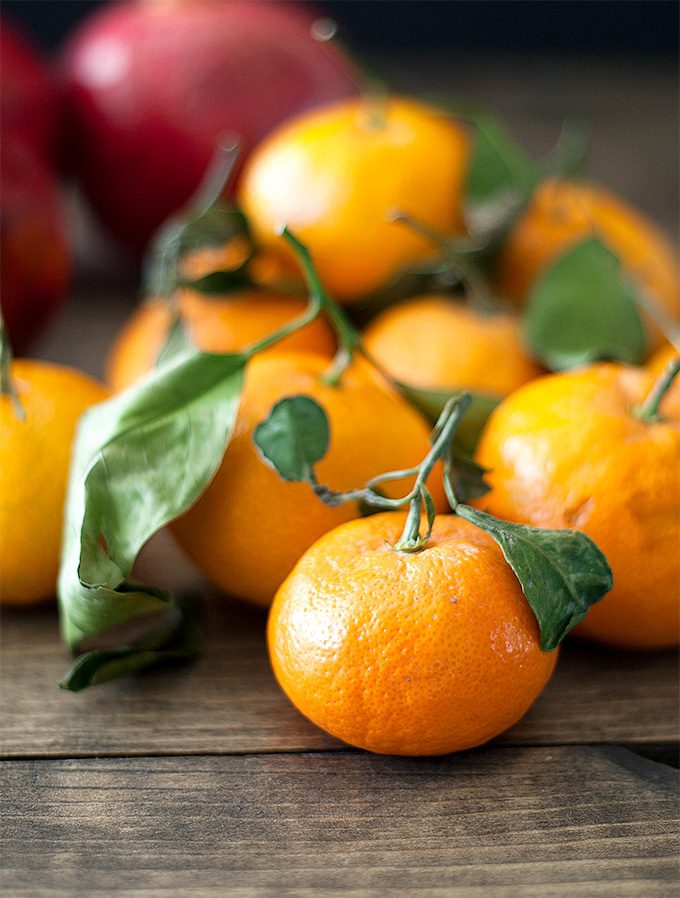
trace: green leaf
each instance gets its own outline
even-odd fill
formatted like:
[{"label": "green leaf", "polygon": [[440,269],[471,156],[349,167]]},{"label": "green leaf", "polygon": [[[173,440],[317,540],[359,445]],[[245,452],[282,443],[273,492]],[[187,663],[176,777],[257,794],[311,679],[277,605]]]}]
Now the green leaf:
[{"label": "green leaf", "polygon": [[448,462],[446,466],[446,476],[450,477],[454,492],[459,502],[465,502],[485,495],[490,489],[489,484],[483,479],[488,470],[480,465],[469,455],[454,444],[451,448]]},{"label": "green leaf", "polygon": [[244,286],[244,277],[241,265],[237,269],[225,271],[220,270],[212,272],[198,279],[193,280],[181,279],[181,286],[187,287],[198,292],[211,296],[221,296]]},{"label": "green leaf", "polygon": [[465,198],[466,215],[472,232],[488,233],[494,231],[503,223],[510,221],[529,197],[539,177],[538,167],[522,149],[507,135],[501,126],[490,118],[486,117],[475,120],[476,134],[473,156],[466,185]]},{"label": "green leaf", "polygon": [[203,636],[196,602],[189,597],[185,597],[172,608],[178,624],[166,632],[164,640],[159,639],[162,648],[143,648],[144,641],[151,641],[146,633],[142,638],[113,649],[95,649],[86,651],[77,658],[60,687],[65,690],[77,692],[94,685],[147,668],[167,663],[175,663],[191,660],[199,653]]},{"label": "green leaf", "polygon": [[505,558],[520,582],[523,591],[537,619],[540,631],[540,646],[545,651],[553,651],[572,628],[584,618],[590,606],[603,598],[613,585],[613,576],[606,558],[594,542],[583,532],[571,530],[548,530],[500,520],[486,513],[465,505],[458,505],[456,513],[490,535],[499,545]]},{"label": "green leaf", "polygon": [[557,259],[538,281],[531,292],[523,320],[523,334],[526,344],[533,355],[552,370],[563,370],[600,359],[611,359],[634,364],[644,357],[645,335],[633,289],[623,276],[619,260],[599,239],[589,238],[570,248]]},{"label": "green leaf", "polygon": [[557,141],[554,147],[542,161],[540,166],[545,177],[557,176],[561,178],[566,178],[582,174],[586,163],[590,146],[590,133],[588,129],[572,122],[565,122]]},{"label": "green leaf", "polygon": [[[469,455],[474,453],[481,432],[490,414],[503,398],[495,395],[471,392],[472,401],[457,429],[454,444],[463,452]],[[397,380],[396,384],[399,390],[411,404],[420,410],[431,423],[435,424],[449,399],[461,390],[448,390],[419,388]]]},{"label": "green leaf", "polygon": [[175,311],[173,319],[167,334],[166,340],[157,357],[155,367],[161,367],[169,362],[176,357],[189,352],[194,348],[191,338],[183,320],[178,311]]},{"label": "green leaf", "polygon": [[84,648],[121,650],[130,643],[115,643],[115,629],[142,618],[145,624],[135,643],[136,648],[160,650],[182,625],[171,596],[163,591],[128,580],[139,550],[152,535],[189,508],[209,483],[218,468],[235,423],[243,381],[246,357],[240,354],[226,355],[195,352],[176,357],[127,391],[89,410],[81,421],[75,444],[67,502],[61,566],[58,586],[62,633],[67,644],[76,652]]},{"label": "green leaf", "polygon": [[260,454],[278,473],[284,479],[290,481],[313,481],[313,465],[324,457],[329,447],[329,428],[327,416],[322,407],[310,397],[300,395],[282,399],[273,406],[266,420],[260,423],[254,431],[253,439]]},{"label": "green leaf", "polygon": [[[252,243],[247,219],[241,211],[220,199],[197,215],[192,209],[174,216],[162,225],[153,240],[145,261],[144,280],[147,293],[154,296],[167,296],[181,283],[208,294],[220,294],[242,286],[246,278],[243,270],[252,256]],[[251,248],[241,264],[233,270],[214,272],[202,278],[191,280],[181,279],[179,272],[180,260],[183,254],[205,246],[222,246],[237,237],[246,238]]]}]

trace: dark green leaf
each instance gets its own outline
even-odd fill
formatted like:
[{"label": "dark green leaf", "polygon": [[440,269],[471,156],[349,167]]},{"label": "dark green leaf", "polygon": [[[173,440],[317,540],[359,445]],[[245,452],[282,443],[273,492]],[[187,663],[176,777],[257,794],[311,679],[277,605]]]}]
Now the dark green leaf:
[{"label": "dark green leaf", "polygon": [[[174,358],[127,391],[89,410],[81,421],[75,445],[68,494],[59,588],[62,633],[67,644],[76,651],[95,636],[105,642],[104,634],[135,619],[149,615],[149,633],[138,638],[139,647],[158,649],[158,622],[172,607],[172,598],[163,591],[129,582],[130,571],[141,547],[156,532],[189,508],[209,483],[217,469],[232,432],[238,408],[246,356],[194,352]],[[106,643],[107,650],[124,648]]]},{"label": "dark green leaf", "polygon": [[187,287],[206,295],[215,296],[223,295],[233,290],[243,287],[244,281],[244,275],[240,266],[238,269],[223,271],[222,270],[214,271],[198,279],[192,280],[182,279],[181,286]]},{"label": "dark green leaf", "polygon": [[538,179],[538,167],[530,158],[504,131],[500,125],[489,118],[479,118],[475,123],[476,130],[475,145],[467,182],[465,196],[466,216],[473,233],[486,233],[496,230],[501,224],[511,220],[530,195]]},{"label": "dark green leaf", "polygon": [[309,481],[313,479],[313,465],[326,455],[329,443],[329,428],[327,416],[322,407],[310,397],[300,395],[282,399],[273,406],[266,420],[259,424],[255,430],[253,438],[259,453],[279,474],[283,479],[290,481]]},{"label": "dark green leaf", "polygon": [[533,287],[524,315],[523,328],[525,342],[533,355],[552,370],[563,370],[600,359],[612,359],[629,363],[639,362],[644,356],[645,335],[633,289],[623,276],[618,258],[597,238],[588,238],[569,249],[557,259]]},{"label": "dark green leaf", "polygon": [[491,488],[483,478],[488,471],[480,465],[469,455],[453,444],[450,451],[450,462],[447,466],[447,472],[450,477],[455,494],[460,502],[465,502],[485,495]]},{"label": "dark green leaf", "polygon": [[584,618],[590,606],[603,598],[613,585],[613,576],[606,558],[594,542],[582,532],[571,530],[550,530],[502,521],[483,512],[465,505],[459,505],[456,513],[489,534],[499,544],[505,558],[519,580],[525,595],[538,621],[541,647],[544,651],[552,651],[564,638],[571,629]]},{"label": "dark green leaf", "polygon": [[[492,411],[501,402],[501,397],[480,393],[471,392],[472,401],[457,429],[454,444],[465,453],[469,455],[473,454],[483,427]],[[435,423],[450,398],[460,391],[422,388],[412,386],[403,382],[397,382],[397,387],[407,400],[422,412],[431,423]]]}]

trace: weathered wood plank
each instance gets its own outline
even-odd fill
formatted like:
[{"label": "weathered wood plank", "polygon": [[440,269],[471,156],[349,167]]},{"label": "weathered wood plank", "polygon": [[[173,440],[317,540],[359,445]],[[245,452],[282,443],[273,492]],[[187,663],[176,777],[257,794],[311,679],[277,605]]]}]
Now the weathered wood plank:
[{"label": "weathered wood plank", "polygon": [[4,784],[4,895],[8,898],[96,898],[114,893],[131,898],[199,898],[291,896],[466,896],[570,896],[675,896],[677,881],[677,805],[675,772],[621,749],[572,747],[552,749],[485,749],[449,758],[420,761],[369,756],[365,754],[249,756],[3,762],[0,773]]},{"label": "weathered wood plank", "polygon": [[[74,696],[55,687],[68,665],[68,656],[59,642],[55,610],[3,614],[0,707],[3,722],[0,749],[8,757],[251,752],[303,750],[339,748],[339,744],[303,719],[288,703],[270,674],[264,641],[264,614],[214,596],[207,609],[207,646],[198,662],[181,668],[158,670],[133,678],[105,684]],[[637,746],[673,743],[678,735],[677,665],[674,655],[622,655],[577,644],[565,648],[554,679],[527,717],[501,739],[507,744],[614,743]]]}]

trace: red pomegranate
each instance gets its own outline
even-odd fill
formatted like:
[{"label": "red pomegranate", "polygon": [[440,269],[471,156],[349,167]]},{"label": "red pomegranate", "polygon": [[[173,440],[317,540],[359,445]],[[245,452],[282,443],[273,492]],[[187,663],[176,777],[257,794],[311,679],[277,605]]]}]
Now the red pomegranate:
[{"label": "red pomegranate", "polygon": [[70,272],[70,256],[61,200],[54,174],[41,154],[24,136],[7,132],[3,133],[0,158],[0,306],[14,351],[21,354],[49,320],[60,305],[68,287]]},{"label": "red pomegranate", "polygon": [[156,228],[188,199],[199,183],[221,134],[229,132],[240,136],[242,157],[274,126],[297,111],[356,92],[350,63],[336,47],[315,41],[310,31],[316,17],[310,10],[288,2],[212,2],[208,0],[140,0],[107,5],[84,22],[64,50],[63,65],[67,103],[70,114],[71,151],[84,191],[99,217],[119,239],[140,250]]},{"label": "red pomegranate", "polygon": [[37,54],[14,28],[3,21],[0,25],[0,127],[3,133],[21,133],[38,150],[52,157],[56,148],[58,117],[57,91],[52,76]]}]

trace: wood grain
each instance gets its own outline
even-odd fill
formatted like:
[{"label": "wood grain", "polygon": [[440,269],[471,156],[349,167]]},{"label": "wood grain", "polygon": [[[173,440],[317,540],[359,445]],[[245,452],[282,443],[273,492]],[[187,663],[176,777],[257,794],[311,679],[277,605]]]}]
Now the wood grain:
[{"label": "wood grain", "polygon": [[675,772],[619,748],[482,749],[445,759],[405,760],[360,754],[41,761],[4,762],[1,772],[4,786],[4,898],[97,898],[114,894],[132,898],[266,898],[342,896],[413,896],[417,898],[493,896],[570,896],[669,896],[677,894],[677,809]]},{"label": "wood grain", "polygon": [[[264,640],[264,614],[216,596],[206,606],[207,646],[199,661],[181,668],[168,668],[98,686],[76,695],[60,691],[56,685],[68,667],[68,657],[58,638],[56,614],[52,608],[28,614],[3,613],[0,708],[3,722],[0,749],[6,757],[255,752],[337,749],[339,744],[303,719],[286,701],[269,671]],[[678,732],[677,667],[674,655],[630,655],[574,644],[564,649],[553,680],[526,718],[501,738],[505,744],[616,743],[632,746],[651,746],[675,742]]]}]

